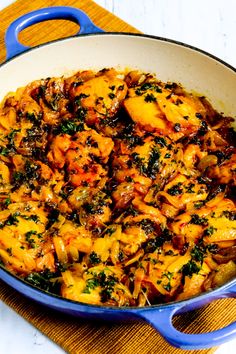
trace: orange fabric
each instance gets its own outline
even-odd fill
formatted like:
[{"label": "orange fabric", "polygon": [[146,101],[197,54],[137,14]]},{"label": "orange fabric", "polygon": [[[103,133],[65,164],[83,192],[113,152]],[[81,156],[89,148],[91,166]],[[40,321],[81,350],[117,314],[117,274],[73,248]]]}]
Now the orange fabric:
[{"label": "orange fabric", "polygon": [[[135,353],[140,354],[168,353],[172,354],[189,353],[213,353],[216,348],[206,350],[184,351],[171,347],[150,325],[143,323],[124,323],[120,324],[110,323],[98,323],[70,317],[49,310],[25,298],[0,281],[0,299],[10,306],[23,317],[63,348],[67,352],[73,354],[104,354],[108,353],[117,354]],[[137,30],[89,0],[40,0],[36,2],[29,0],[19,0],[1,12],[0,43],[0,62],[5,61],[4,34],[6,29],[13,20],[30,11],[47,6],[64,5],[78,7],[86,12],[97,25],[107,31],[138,32]],[[215,330],[228,324],[236,319],[236,307],[233,299],[223,299],[204,308],[175,318],[174,323],[179,330],[189,333],[197,333]],[[32,26],[20,33],[20,40],[25,44],[32,46],[54,39],[68,36],[76,33],[78,29],[76,24],[67,21],[59,20]]]}]

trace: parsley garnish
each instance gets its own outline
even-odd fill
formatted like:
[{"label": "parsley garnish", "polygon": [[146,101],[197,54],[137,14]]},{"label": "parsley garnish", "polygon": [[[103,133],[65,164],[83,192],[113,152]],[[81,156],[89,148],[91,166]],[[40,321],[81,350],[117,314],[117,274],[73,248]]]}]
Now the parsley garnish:
[{"label": "parsley garnish", "polygon": [[196,262],[192,260],[189,261],[189,262],[182,267],[182,271],[185,276],[189,276],[191,278],[194,273],[198,274],[201,268],[202,267],[198,266]]},{"label": "parsley garnish", "polygon": [[95,265],[100,263],[101,261],[101,260],[100,256],[96,255],[98,254],[96,253],[93,251],[92,251],[89,256],[89,260],[92,265]]},{"label": "parsley garnish", "polygon": [[108,95],[110,99],[114,99],[115,98],[115,94],[113,93],[109,93]]},{"label": "parsley garnish", "polygon": [[172,287],[171,285],[171,281],[174,275],[174,273],[167,271],[169,272],[164,272],[162,276],[162,278],[166,277],[168,279],[168,283],[164,285],[163,286],[164,289],[169,292],[170,291]]},{"label": "parsley garnish", "polygon": [[60,134],[64,134],[73,135],[84,130],[84,126],[83,123],[79,123],[74,120],[62,120],[62,122],[58,125],[54,131],[54,133],[55,135]]},{"label": "parsley garnish", "polygon": [[8,156],[10,152],[10,150],[8,148],[4,147],[1,146],[0,149],[0,155],[4,156]]},{"label": "parsley garnish", "polygon": [[200,216],[196,214],[192,214],[191,217],[191,219],[189,223],[191,224],[200,225],[207,226],[208,224],[208,219],[204,217],[200,217]]},{"label": "parsley garnish", "polygon": [[217,228],[216,228],[212,226],[209,227],[204,230],[204,236],[209,236],[213,235],[214,232],[217,231]]},{"label": "parsley garnish", "polygon": [[180,195],[183,193],[183,189],[181,187],[182,184],[179,181],[178,183],[167,190],[167,193],[173,196]]},{"label": "parsley garnish", "polygon": [[147,103],[152,102],[156,102],[157,101],[155,96],[151,93],[152,94],[148,94],[146,95],[144,100],[146,101],[144,102],[149,102]]}]

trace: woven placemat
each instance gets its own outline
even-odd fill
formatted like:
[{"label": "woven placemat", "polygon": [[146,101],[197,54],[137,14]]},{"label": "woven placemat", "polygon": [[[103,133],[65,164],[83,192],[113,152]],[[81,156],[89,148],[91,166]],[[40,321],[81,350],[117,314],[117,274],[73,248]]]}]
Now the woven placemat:
[{"label": "woven placemat", "polygon": [[[78,318],[74,318],[54,311],[37,304],[21,295],[0,281],[0,299],[12,308],[18,313],[51,339],[58,344],[67,352],[71,354],[173,354],[207,354],[214,353],[216,347],[211,349],[201,350],[185,351],[171,347],[149,324],[134,322],[124,323],[120,323],[88,321]],[[234,299],[222,299],[210,304],[204,308],[190,312],[174,318],[174,324],[178,330],[184,331],[186,333],[201,333],[218,329],[232,322],[236,317],[236,309]]]},{"label": "woven placemat", "polygon": [[[118,324],[93,322],[66,316],[43,307],[27,299],[0,281],[0,299],[12,308],[51,339],[61,346],[65,351],[71,354],[151,354],[212,353],[217,349],[185,351],[171,347],[152,327],[144,323],[138,323]],[[47,6],[64,5],[78,7],[87,13],[96,25],[107,31],[130,32],[139,32],[139,31],[105,10],[90,0],[65,0],[57,1],[39,0],[35,1],[29,0],[19,0],[0,12],[1,19],[0,26],[0,63],[5,60],[4,34],[6,29],[13,20],[30,11]],[[202,309],[175,317],[174,324],[178,329],[187,333],[201,333],[214,330],[223,327],[236,319],[236,307],[233,299],[224,299],[213,303]],[[77,25],[68,21],[58,20],[35,25],[23,31],[20,35],[21,42],[27,45],[33,46],[41,43],[75,34],[79,30]]]}]

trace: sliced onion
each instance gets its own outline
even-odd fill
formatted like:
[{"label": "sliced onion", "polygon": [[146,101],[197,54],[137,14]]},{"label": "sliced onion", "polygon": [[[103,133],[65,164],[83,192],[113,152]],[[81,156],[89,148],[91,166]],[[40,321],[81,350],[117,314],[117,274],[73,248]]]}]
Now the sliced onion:
[{"label": "sliced onion", "polygon": [[236,245],[234,246],[222,249],[216,254],[213,254],[212,256],[215,261],[220,264],[229,262],[231,260],[236,261]]},{"label": "sliced onion", "polygon": [[217,165],[218,159],[215,155],[208,155],[204,157],[203,157],[201,161],[199,163],[197,167],[201,172],[204,172],[208,167],[212,166]]}]

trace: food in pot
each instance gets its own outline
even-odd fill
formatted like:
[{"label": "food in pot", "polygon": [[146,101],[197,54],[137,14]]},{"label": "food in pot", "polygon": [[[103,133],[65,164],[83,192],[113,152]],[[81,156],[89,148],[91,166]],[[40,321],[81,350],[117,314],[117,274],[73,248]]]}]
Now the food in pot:
[{"label": "food in pot", "polygon": [[35,286],[68,299],[91,304],[115,306],[145,306],[187,298],[221,285],[236,276],[236,188],[236,158],[235,133],[231,126],[232,119],[217,113],[205,98],[187,92],[178,84],[161,82],[155,76],[135,71],[123,73],[109,68],[98,72],[82,71],[70,77],[48,78],[35,81],[6,96],[0,107],[0,262],[9,271]]}]

